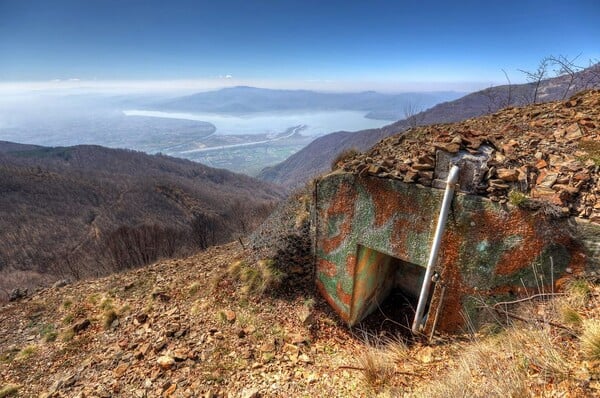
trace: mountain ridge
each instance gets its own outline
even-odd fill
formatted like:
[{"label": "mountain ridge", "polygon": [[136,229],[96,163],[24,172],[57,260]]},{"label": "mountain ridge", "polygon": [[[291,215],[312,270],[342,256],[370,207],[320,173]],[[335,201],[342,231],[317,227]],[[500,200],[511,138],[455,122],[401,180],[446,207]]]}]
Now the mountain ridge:
[{"label": "mountain ridge", "polygon": [[[411,92],[395,94],[386,94],[369,91],[350,93],[323,92],[307,90],[268,89],[248,86],[236,86],[213,91],[203,92],[181,97],[153,105],[161,110],[194,111],[242,114],[248,113],[280,111],[315,110],[352,110],[368,112],[368,118],[389,120],[391,115],[400,113],[405,105],[411,103],[424,107],[428,107],[441,101],[457,98],[461,93],[450,91],[426,92]],[[391,120],[397,120],[393,116]]]},{"label": "mountain ridge", "polygon": [[[43,285],[62,277],[77,278],[113,272],[128,267],[141,265],[154,259],[233,240],[259,223],[282,197],[281,188],[246,176],[181,159],[160,155],[150,155],[140,152],[87,145],[68,147],[41,147],[0,141],[0,195],[2,199],[0,210],[0,290],[6,294],[14,287],[33,287],[39,283]],[[143,254],[146,249],[152,254]]]},{"label": "mountain ridge", "polygon": [[[506,85],[489,88],[468,94],[456,100],[440,103],[427,110],[409,115],[410,117],[377,129],[371,129],[354,132],[333,132],[335,139],[327,135],[318,138],[283,162],[264,169],[259,173],[258,178],[284,186],[289,190],[300,187],[312,178],[328,170],[336,156],[345,150],[356,149],[363,152],[385,137],[399,133],[413,126],[456,122],[494,112],[508,106],[522,106],[530,100],[535,89],[534,82],[517,85]],[[576,73],[574,82],[569,82],[569,76],[561,76],[543,80],[540,85],[538,97],[545,102],[561,99],[567,95],[571,95],[586,88],[600,87],[600,63]]]}]

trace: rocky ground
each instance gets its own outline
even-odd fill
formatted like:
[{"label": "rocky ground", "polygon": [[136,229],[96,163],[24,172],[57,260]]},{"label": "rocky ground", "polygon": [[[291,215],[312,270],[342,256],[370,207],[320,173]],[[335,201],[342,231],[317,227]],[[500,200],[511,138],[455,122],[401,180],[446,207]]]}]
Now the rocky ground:
[{"label": "rocky ground", "polygon": [[486,171],[475,188],[475,192],[496,201],[505,202],[511,198],[521,204],[527,198],[554,204],[561,215],[574,215],[600,223],[600,90],[591,90],[577,94],[568,100],[538,104],[520,108],[507,108],[490,115],[468,119],[458,123],[432,125],[414,128],[404,133],[384,139],[369,151],[346,159],[338,163],[338,167],[351,172],[401,180],[405,182],[431,186],[435,180],[434,172],[440,151],[451,155],[463,152],[476,155],[482,153],[483,148],[490,148]]},{"label": "rocky ground", "polygon": [[[11,396],[36,397],[372,397],[513,397],[600,397],[600,285],[594,272],[566,287],[565,293],[536,295],[494,306],[481,300],[480,310],[489,314],[489,321],[453,336],[411,337],[401,315],[390,317],[387,304],[357,328],[348,330],[315,292],[313,264],[310,255],[310,194],[301,191],[280,207],[249,240],[216,247],[186,258],[160,261],[149,266],[103,278],[56,285],[0,307],[0,398]],[[340,162],[339,166],[348,171],[433,185],[437,149],[450,154],[462,151],[478,153],[483,145],[493,148],[487,174],[477,189],[479,194],[504,202],[517,192],[531,199],[548,201],[564,212],[598,221],[600,151],[598,145],[600,122],[600,90],[577,95],[568,101],[536,105],[521,109],[506,109],[496,114],[455,124],[423,127],[385,140],[369,152]]]},{"label": "rocky ground", "polygon": [[[234,278],[231,265],[248,256],[237,242],[182,259],[163,261],[145,268],[104,278],[50,288],[0,308],[0,394],[30,397],[276,397],[329,396],[334,397],[395,396],[448,396],[451,387],[440,379],[464,384],[464,353],[475,351],[474,357],[484,355],[487,365],[491,354],[501,374],[517,366],[529,396],[592,396],[600,392],[598,361],[587,361],[578,334],[528,321],[523,329],[543,333],[555,344],[560,372],[537,361],[549,349],[530,343],[526,345],[540,351],[511,354],[509,349],[492,340],[504,326],[498,321],[493,335],[478,338],[472,334],[436,338],[433,342],[405,340],[371,322],[353,330],[347,329],[314,293],[310,268],[291,268],[288,278],[269,286],[262,295],[245,290],[244,280]],[[576,311],[587,319],[599,319],[595,287],[586,294],[585,304]],[[500,383],[485,369],[479,373],[469,370],[469,383]],[[530,319],[535,319],[545,307],[537,308]],[[501,396],[483,388],[484,396]],[[501,385],[503,395],[513,393]],[[402,335],[405,330],[399,325],[396,331]]]}]

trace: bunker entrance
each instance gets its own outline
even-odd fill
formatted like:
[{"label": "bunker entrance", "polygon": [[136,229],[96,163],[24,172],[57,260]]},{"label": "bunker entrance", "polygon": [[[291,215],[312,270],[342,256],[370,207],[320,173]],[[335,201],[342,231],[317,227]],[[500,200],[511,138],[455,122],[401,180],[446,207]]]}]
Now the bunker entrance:
[{"label": "bunker entrance", "polygon": [[[425,274],[425,268],[402,260],[367,247],[359,245],[358,250],[352,308],[352,319],[355,323],[362,322],[370,328],[389,330],[404,330],[409,331],[413,320]],[[433,290],[432,286],[424,314],[427,315]]]}]

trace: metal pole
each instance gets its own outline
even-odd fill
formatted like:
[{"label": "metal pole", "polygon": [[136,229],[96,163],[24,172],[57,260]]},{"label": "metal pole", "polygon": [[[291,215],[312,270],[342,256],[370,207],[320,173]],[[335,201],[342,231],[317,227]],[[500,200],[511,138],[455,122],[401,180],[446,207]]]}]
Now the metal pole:
[{"label": "metal pole", "polygon": [[412,332],[416,334],[420,332],[425,308],[429,295],[432,274],[439,250],[452,199],[454,193],[455,185],[458,179],[459,167],[454,165],[450,170],[448,177],[445,191],[439,217],[426,270],[412,327]]}]

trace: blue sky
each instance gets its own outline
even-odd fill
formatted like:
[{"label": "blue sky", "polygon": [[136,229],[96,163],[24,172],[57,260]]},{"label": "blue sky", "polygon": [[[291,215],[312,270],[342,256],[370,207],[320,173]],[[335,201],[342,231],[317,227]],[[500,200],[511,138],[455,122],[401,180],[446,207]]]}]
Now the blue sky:
[{"label": "blue sky", "polygon": [[332,1],[238,0],[186,1],[86,0],[66,1],[0,0],[0,83],[78,79],[97,82],[134,81],[195,81],[226,85],[244,83],[264,86],[321,88],[327,90],[376,89],[382,91],[410,89],[472,89],[503,82],[502,67],[517,81],[523,79],[517,69],[533,69],[541,58],[548,55],[580,56],[581,63],[586,65],[590,58],[600,58],[600,1],[404,1]]}]

